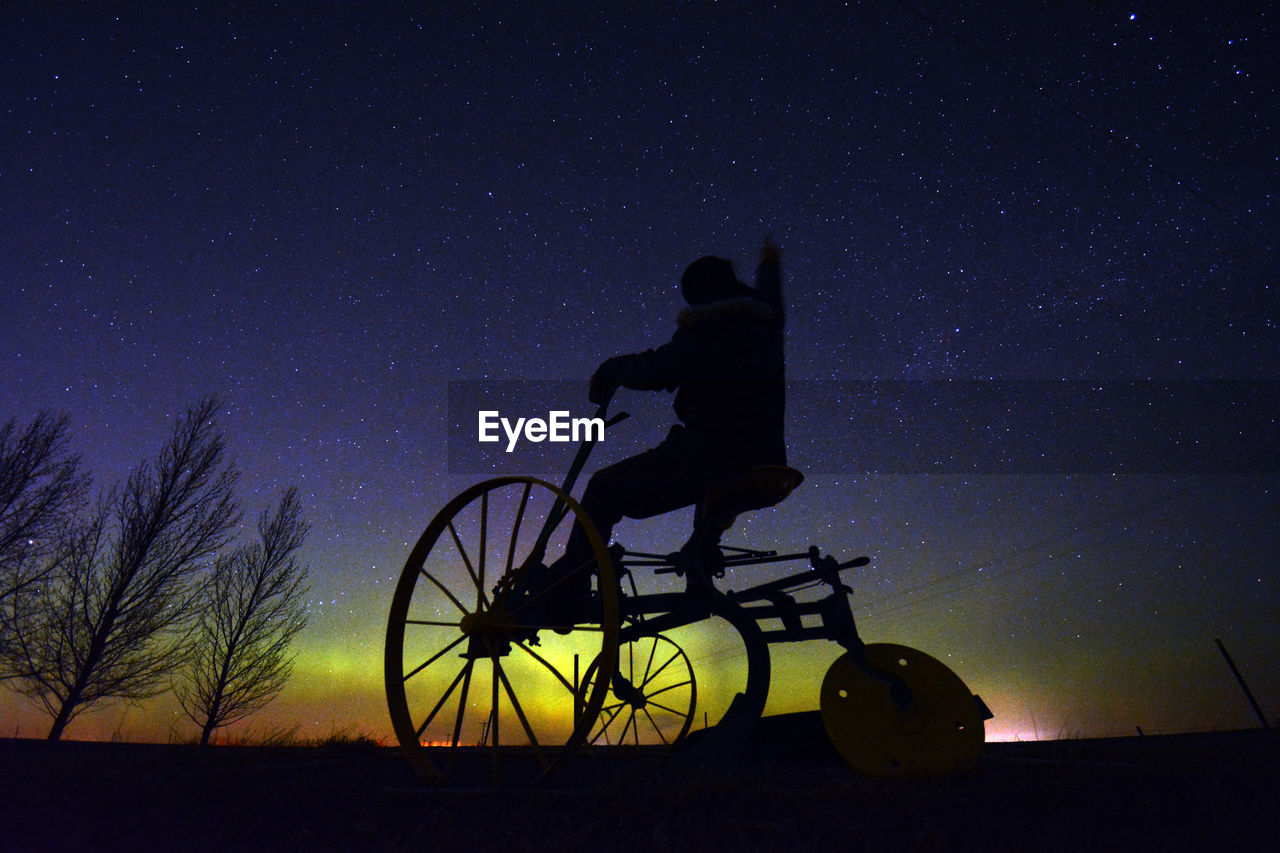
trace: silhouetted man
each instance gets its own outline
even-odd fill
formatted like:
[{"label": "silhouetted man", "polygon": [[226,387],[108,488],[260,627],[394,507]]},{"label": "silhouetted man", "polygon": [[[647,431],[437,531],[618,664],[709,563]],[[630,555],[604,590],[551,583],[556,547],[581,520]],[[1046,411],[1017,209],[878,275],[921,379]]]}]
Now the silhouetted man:
[{"label": "silhouetted man", "polygon": [[[682,292],[688,304],[680,313],[672,340],[654,350],[606,359],[591,378],[590,399],[597,404],[607,401],[617,388],[675,391],[674,409],[680,421],[659,446],[596,472],[589,481],[580,504],[608,543],[613,526],[623,517],[646,518],[698,503],[711,483],[752,466],[785,463],[783,312],[779,249],[767,243],[756,273],[755,288],[739,281],[729,260],[708,256],[693,262],[682,275]],[[553,579],[573,573],[568,596],[558,598],[581,600],[588,591],[592,550],[584,530],[575,525],[563,556],[550,568]]]}]

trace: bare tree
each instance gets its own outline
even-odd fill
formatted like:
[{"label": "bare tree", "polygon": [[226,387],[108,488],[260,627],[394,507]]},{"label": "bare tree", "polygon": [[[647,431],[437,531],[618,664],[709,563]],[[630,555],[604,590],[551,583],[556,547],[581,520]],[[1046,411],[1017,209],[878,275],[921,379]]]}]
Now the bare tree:
[{"label": "bare tree", "polygon": [[291,642],[307,623],[303,600],[308,569],[295,559],[308,531],[295,488],[287,490],[273,516],[264,510],[257,527],[261,541],[243,546],[217,560],[194,636],[192,655],[183,668],[176,692],[182,707],[191,720],[202,727],[201,744],[207,744],[215,730],[250,716],[275,698],[291,674],[293,658],[288,654]]},{"label": "bare tree", "polygon": [[[67,540],[66,533],[84,504],[90,479],[81,470],[81,459],[69,452],[67,443],[68,417],[42,412],[29,425],[20,429],[13,418],[0,427],[0,659],[7,654],[17,621],[25,617],[34,605],[38,585],[56,566],[59,549]],[[7,673],[0,667],[0,679]]]},{"label": "bare tree", "polygon": [[43,583],[40,611],[16,625],[14,647],[6,662],[21,691],[41,703],[54,719],[48,738],[56,741],[77,714],[107,698],[139,701],[162,692],[188,650],[186,640],[200,601],[199,573],[226,543],[240,515],[233,491],[237,476],[235,467],[225,461],[225,441],[212,422],[218,403],[209,397],[187,411],[153,464],[139,464],[122,488],[114,489],[68,539],[65,555]]}]

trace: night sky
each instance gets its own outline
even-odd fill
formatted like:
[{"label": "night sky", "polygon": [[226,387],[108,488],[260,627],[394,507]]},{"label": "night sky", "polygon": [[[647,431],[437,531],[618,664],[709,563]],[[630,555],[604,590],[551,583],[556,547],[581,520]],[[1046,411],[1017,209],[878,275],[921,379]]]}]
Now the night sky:
[{"label": "night sky", "polygon": [[[296,673],[281,699],[235,731],[388,735],[380,656],[392,586],[412,545],[437,509],[479,475],[450,461],[450,427],[475,417],[448,405],[451,380],[551,380],[583,383],[603,358],[662,344],[673,332],[682,269],[700,254],[726,255],[748,279],[766,235],[784,247],[791,461],[808,479],[784,504],[742,520],[727,542],[873,557],[850,581],[863,638],[914,646],[945,661],[993,708],[992,739],[1238,728],[1257,723],[1212,640],[1221,637],[1272,719],[1280,709],[1276,497],[1272,380],[1280,379],[1278,71],[1275,15],[1258,3],[946,2],[860,3],[520,3],[104,4],[13,2],[0,7],[0,417],[28,421],[43,408],[71,414],[74,442],[103,488],[156,451],[183,410],[204,394],[218,393],[249,519],[297,484],[313,529],[302,556],[312,569],[310,624],[299,639]],[[1254,400],[1236,435],[1242,454],[1220,468],[1167,458],[1134,426],[1128,451],[1112,456],[1068,430],[1070,398],[1028,436],[1025,405],[985,406],[980,437],[1012,436],[1013,463],[991,467],[968,440],[951,444],[916,403],[857,404],[872,379],[910,390],[1018,381],[1030,398],[1064,380],[1161,396],[1185,380],[1220,380],[1215,400]],[[136,709],[112,704],[73,723],[68,737],[185,738],[195,730],[164,699]],[[833,643],[775,649],[771,712],[814,709]],[[622,391],[615,405],[634,414],[596,449],[592,468],[658,442],[672,419],[667,395]],[[708,629],[687,642],[713,721],[741,656],[732,638]],[[617,538],[640,550],[675,550],[689,533],[689,512],[618,526]],[[0,694],[3,734],[44,735],[48,721],[13,693]],[[490,444],[490,471],[558,475],[559,463],[529,472]]]}]

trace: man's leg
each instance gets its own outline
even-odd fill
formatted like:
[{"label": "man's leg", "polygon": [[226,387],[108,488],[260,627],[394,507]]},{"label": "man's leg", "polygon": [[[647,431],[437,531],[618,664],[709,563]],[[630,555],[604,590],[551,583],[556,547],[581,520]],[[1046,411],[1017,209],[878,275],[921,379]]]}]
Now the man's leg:
[{"label": "man's leg", "polygon": [[[658,447],[600,470],[591,477],[580,503],[585,513],[596,526],[603,540],[607,543],[614,525],[622,518],[647,518],[697,503],[706,491],[707,476],[687,445],[673,436]],[[594,557],[588,537],[580,525],[574,524],[564,555],[551,566],[550,576],[554,579],[565,578],[565,585],[572,594],[583,595],[588,591],[590,574],[594,567]]]}]

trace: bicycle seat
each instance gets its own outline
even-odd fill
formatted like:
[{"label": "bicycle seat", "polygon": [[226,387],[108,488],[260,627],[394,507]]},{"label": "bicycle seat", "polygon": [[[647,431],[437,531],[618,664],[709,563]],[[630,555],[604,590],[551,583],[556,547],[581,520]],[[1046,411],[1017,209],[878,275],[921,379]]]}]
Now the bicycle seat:
[{"label": "bicycle seat", "polygon": [[753,467],[715,482],[709,486],[699,514],[699,520],[714,525],[718,532],[723,532],[731,526],[739,514],[747,511],[765,508],[778,504],[803,482],[804,476],[798,471],[785,465],[766,465]]}]

